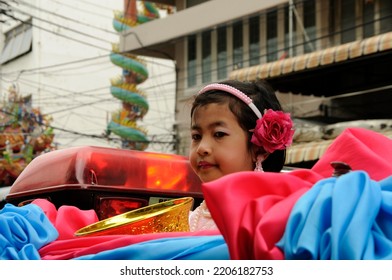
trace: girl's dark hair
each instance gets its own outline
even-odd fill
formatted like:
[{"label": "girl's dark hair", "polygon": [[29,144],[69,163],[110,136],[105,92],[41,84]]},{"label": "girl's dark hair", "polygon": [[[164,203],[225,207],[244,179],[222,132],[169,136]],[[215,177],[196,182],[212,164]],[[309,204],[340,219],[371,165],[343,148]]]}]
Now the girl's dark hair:
[{"label": "girl's dark hair", "polygon": [[[227,103],[230,109],[236,117],[240,126],[248,133],[248,148],[251,149],[251,141],[252,132],[249,131],[256,127],[257,117],[247,104],[239,100],[238,98],[231,94],[223,91],[212,90],[199,95],[196,95],[191,109],[191,118],[196,109],[211,103],[223,104]],[[242,82],[235,80],[227,80],[219,83],[231,86],[239,90],[244,93],[252,99],[254,103],[262,114],[265,109],[282,110],[281,106],[276,96],[274,89],[264,80],[257,80],[254,82]],[[284,165],[286,152],[283,150],[276,150],[268,156],[262,165],[264,171],[275,172],[280,172]]]}]

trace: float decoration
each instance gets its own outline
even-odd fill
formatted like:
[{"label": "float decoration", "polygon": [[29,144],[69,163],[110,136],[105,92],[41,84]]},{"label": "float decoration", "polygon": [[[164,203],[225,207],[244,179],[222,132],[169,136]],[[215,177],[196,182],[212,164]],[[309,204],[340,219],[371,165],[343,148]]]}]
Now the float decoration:
[{"label": "float decoration", "polygon": [[[148,72],[146,62],[142,59],[134,55],[127,53],[120,53],[118,44],[113,44],[110,59],[113,64],[122,68],[122,75],[111,80],[111,94],[122,102],[122,109],[116,112],[112,113],[111,121],[109,122],[105,133],[107,136],[113,133],[121,137],[122,141],[122,148],[138,150],[145,150],[148,146],[149,142],[146,129],[138,126],[137,121],[143,118],[148,111],[149,107],[145,94],[137,89],[137,85],[143,83],[148,77]],[[159,18],[159,12],[154,3],[142,1],[137,2],[134,0],[124,0],[125,12],[115,11],[114,13],[113,26],[116,31],[121,32],[129,29],[137,25]]]},{"label": "float decoration", "polygon": [[51,118],[41,114],[40,110],[32,107],[32,99],[31,94],[25,97],[21,97],[13,85],[9,90],[8,100],[2,102],[0,114],[0,186],[7,186],[11,185],[24,169],[31,160],[42,153],[55,149],[52,145],[54,135],[53,130],[50,126]]}]

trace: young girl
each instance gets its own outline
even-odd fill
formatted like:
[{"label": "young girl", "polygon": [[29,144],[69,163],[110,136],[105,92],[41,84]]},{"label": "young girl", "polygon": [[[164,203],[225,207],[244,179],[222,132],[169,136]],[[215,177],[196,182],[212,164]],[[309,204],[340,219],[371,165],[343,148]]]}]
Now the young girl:
[{"label": "young girl", "polygon": [[[200,178],[202,182],[208,182],[234,172],[247,171],[253,170],[257,171],[280,172],[285,161],[285,149],[291,144],[294,131],[292,122],[288,113],[283,113],[279,102],[273,89],[265,82],[261,80],[254,82],[244,82],[229,80],[224,82],[207,85],[196,95],[191,110],[191,135],[192,139],[189,156],[191,165],[194,171]],[[190,231],[217,229],[209,213],[207,206],[204,201],[190,215]]]}]

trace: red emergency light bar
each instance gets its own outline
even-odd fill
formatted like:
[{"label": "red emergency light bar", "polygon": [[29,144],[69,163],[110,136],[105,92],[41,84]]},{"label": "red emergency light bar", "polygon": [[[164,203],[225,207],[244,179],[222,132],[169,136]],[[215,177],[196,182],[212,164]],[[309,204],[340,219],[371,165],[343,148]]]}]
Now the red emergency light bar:
[{"label": "red emergency light bar", "polygon": [[19,204],[37,198],[49,198],[56,206],[65,205],[74,205],[82,209],[94,209],[100,213],[99,207],[112,200],[112,205],[129,205],[123,209],[137,208],[168,199],[188,196],[195,197],[195,206],[202,200],[201,183],[198,177],[194,174],[186,157],[180,155],[148,152],[89,146],[84,146],[53,151],[39,156],[29,164],[15,181],[5,200],[10,203]]}]

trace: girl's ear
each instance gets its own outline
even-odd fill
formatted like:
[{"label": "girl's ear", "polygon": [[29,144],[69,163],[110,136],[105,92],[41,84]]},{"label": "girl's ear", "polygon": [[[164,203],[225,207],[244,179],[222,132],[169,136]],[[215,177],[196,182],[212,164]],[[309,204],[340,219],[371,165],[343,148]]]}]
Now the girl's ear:
[{"label": "girl's ear", "polygon": [[252,145],[252,160],[254,163],[256,162],[259,155],[261,155],[264,159],[262,160],[264,160],[268,157],[269,153],[268,153],[261,147],[257,146],[253,144]]},{"label": "girl's ear", "polygon": [[252,156],[253,157],[255,158],[254,163],[254,171],[257,172],[263,172],[263,163],[266,159],[268,157],[269,153],[265,152],[264,149],[260,148],[256,149],[255,149]]}]

